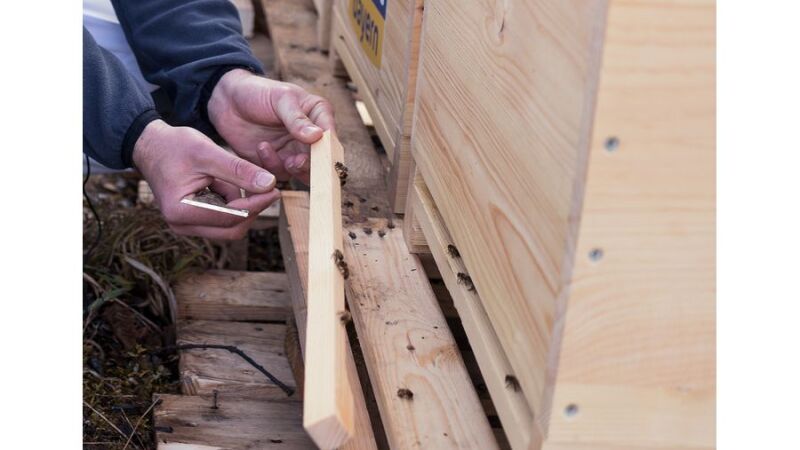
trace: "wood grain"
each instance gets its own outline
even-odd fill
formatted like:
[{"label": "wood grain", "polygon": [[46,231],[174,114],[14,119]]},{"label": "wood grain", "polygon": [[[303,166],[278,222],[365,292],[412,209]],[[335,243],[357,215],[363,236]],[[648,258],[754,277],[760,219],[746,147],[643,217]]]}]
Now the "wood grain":
[{"label": "wood grain", "polygon": [[311,146],[311,187],[309,205],[309,239],[307,313],[305,356],[306,374],[304,389],[304,401],[303,424],[315,443],[322,449],[334,449],[345,443],[353,435],[353,397],[346,373],[345,351],[347,339],[340,317],[345,313],[344,278],[337,265],[335,253],[342,255],[342,228],[340,175],[335,168],[336,164],[343,165],[343,148],[331,131],[325,131],[322,138]]},{"label": "wood grain", "polygon": [[[711,0],[688,2],[612,1],[610,6],[585,197],[558,367],[548,443],[590,442],[609,447],[708,448],[715,447],[715,332],[715,3]],[[580,413],[570,418],[563,413],[567,405],[575,405]]]},{"label": "wood grain", "polygon": [[286,273],[228,271],[224,270],[209,270],[201,273],[191,274],[180,280],[175,287],[175,294],[178,305],[178,318],[189,320],[265,321],[284,321],[291,313],[291,303]]},{"label": "wood grain", "polygon": [[[239,397],[301,401],[301,397],[294,395],[290,397],[282,390],[238,355],[219,349],[193,349],[182,351],[179,364],[182,392],[187,395],[211,395],[215,390],[227,397]],[[177,344],[199,344],[232,345],[237,347],[261,365],[282,382],[293,387],[293,376],[284,352],[285,325],[237,322],[209,321],[200,320],[194,321],[187,320],[178,322],[177,333]]]},{"label": "wood grain", "polygon": [[272,449],[280,450],[309,449],[316,448],[303,429],[301,424],[302,406],[300,402],[269,402],[261,400],[227,398],[226,394],[219,395],[216,409],[212,408],[214,400],[209,397],[154,394],[162,402],[155,407],[154,420],[159,450],[216,449],[221,450]]},{"label": "wood grain", "polygon": [[430,0],[425,3],[412,144],[413,157],[452,236],[535,417],[542,413],[553,327],[557,317],[556,305],[569,278],[587,158],[604,19],[605,1],[565,1],[525,0],[454,2]]},{"label": "wood grain", "polygon": [[[399,228],[388,229],[386,220],[370,220],[368,224],[374,231],[368,235],[360,226],[350,226],[344,233],[356,233],[357,239],[345,239],[345,257],[350,269],[350,276],[346,282],[348,301],[390,446],[394,448],[497,448],[497,444],[448,326],[420,263],[406,248]],[[411,395],[402,396],[402,389],[407,389]]]},{"label": "wood grain", "polygon": [[[309,215],[308,208],[309,200],[307,192],[291,191],[282,191],[283,207],[281,211],[279,233],[286,270],[290,278],[290,287],[301,348],[304,352],[306,325],[306,293],[308,289],[308,227]],[[354,397],[355,430],[354,436],[341,448],[351,450],[373,450],[378,448],[366,404],[354,359],[348,341],[345,353],[347,375]]]},{"label": "wood grain", "polygon": [[467,272],[459,255],[425,184],[418,174],[414,183],[415,191],[413,195],[417,206],[416,216],[430,244],[429,246],[452,298],[490,394],[509,441],[514,448],[526,448],[530,444],[533,416],[523,395],[507,378],[516,376],[491,324],[478,293],[458,280],[458,274]]}]

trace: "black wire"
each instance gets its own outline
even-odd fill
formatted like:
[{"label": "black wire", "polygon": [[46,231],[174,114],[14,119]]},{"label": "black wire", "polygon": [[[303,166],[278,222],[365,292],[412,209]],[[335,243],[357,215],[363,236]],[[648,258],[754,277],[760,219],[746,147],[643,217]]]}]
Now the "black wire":
[{"label": "black wire", "polygon": [[239,356],[259,371],[280,388],[289,396],[293,395],[295,390],[283,383],[239,348],[231,345],[207,344],[199,344],[189,343],[163,347],[155,352],[165,352],[175,350],[208,349],[221,349],[235,354]]},{"label": "black wire", "polygon": [[86,175],[83,182],[83,195],[92,213],[97,224],[97,234],[93,243],[89,249],[84,254],[84,258],[87,259],[92,253],[100,242],[102,235],[102,224],[98,214],[93,204],[86,191],[86,185],[91,174],[91,164],[88,155],[84,154],[86,163]]}]

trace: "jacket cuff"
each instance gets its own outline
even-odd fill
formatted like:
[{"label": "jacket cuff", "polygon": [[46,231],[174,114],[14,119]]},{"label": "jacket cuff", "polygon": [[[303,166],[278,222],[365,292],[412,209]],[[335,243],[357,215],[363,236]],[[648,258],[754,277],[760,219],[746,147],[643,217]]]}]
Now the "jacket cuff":
[{"label": "jacket cuff", "polygon": [[136,117],[131,124],[128,129],[123,140],[122,147],[122,159],[126,167],[133,167],[133,153],[136,143],[147,125],[153,121],[160,119],[160,116],[155,109],[147,109]]},{"label": "jacket cuff", "polygon": [[239,64],[233,65],[225,65],[217,68],[202,87],[198,105],[201,121],[209,128],[206,130],[200,130],[210,132],[216,135],[217,131],[211,122],[208,113],[208,103],[216,86],[222,77],[230,71],[236,69],[243,69],[258,75],[263,75],[263,71],[259,67]]}]

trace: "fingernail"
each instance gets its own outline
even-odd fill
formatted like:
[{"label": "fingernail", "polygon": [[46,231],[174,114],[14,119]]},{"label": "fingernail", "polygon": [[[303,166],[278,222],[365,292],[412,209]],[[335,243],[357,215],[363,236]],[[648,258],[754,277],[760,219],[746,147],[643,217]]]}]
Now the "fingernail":
[{"label": "fingernail", "polygon": [[322,130],[319,127],[315,126],[307,126],[302,129],[304,134],[309,135],[310,135],[318,132]]},{"label": "fingernail", "polygon": [[264,189],[269,187],[273,184],[275,179],[273,175],[267,172],[261,171],[263,172],[258,172],[255,179],[255,183],[256,187]]}]

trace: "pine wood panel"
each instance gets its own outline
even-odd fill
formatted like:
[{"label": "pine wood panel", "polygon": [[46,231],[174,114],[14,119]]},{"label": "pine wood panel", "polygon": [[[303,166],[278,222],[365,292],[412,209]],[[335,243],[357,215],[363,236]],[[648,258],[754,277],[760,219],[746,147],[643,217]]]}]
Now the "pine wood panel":
[{"label": "pine wood panel", "polygon": [[569,277],[586,162],[600,51],[605,2],[526,0],[454,2],[443,0],[427,0],[425,6],[412,147],[415,160],[456,245],[535,416],[542,412],[553,326],[558,314],[556,304]]},{"label": "pine wood panel", "polygon": [[354,427],[353,414],[353,396],[346,371],[345,355],[347,338],[344,327],[340,321],[341,314],[345,313],[344,278],[337,265],[335,254],[342,255],[342,228],[340,175],[335,166],[343,164],[343,149],[335,135],[328,129],[319,141],[311,145],[311,187],[309,205],[309,235],[308,278],[305,359],[307,368],[304,387],[304,426],[316,444],[323,449],[332,449],[341,446],[352,436]]},{"label": "pine wood panel", "polygon": [[[356,239],[345,238],[345,258],[351,274],[346,283],[348,301],[390,446],[394,448],[473,448],[488,449],[498,447],[452,335],[418,259],[409,253],[404,243],[399,222],[396,228],[388,229],[386,220],[376,220],[357,226],[350,226],[344,232],[356,234]],[[364,225],[372,231],[366,233]]]},{"label": "pine wood panel", "polygon": [[[286,269],[289,276],[296,322],[301,348],[305,352],[306,314],[306,293],[308,289],[308,242],[309,200],[307,192],[293,191],[283,191],[279,231]],[[345,358],[347,375],[354,397],[354,436],[342,448],[346,450],[374,450],[378,448],[369,415],[363,391],[349,342],[346,342]]]},{"label": "pine wood panel", "polygon": [[[611,447],[657,447],[714,448],[715,436],[715,3],[711,0],[672,2],[613,0],[610,5],[585,198],[559,364],[548,442],[559,443],[590,442]],[[572,417],[564,413],[570,404],[579,410]]]},{"label": "pine wood panel", "polygon": [[154,418],[157,441],[159,450],[171,450],[210,449],[221,450],[272,449],[281,450],[312,449],[316,448],[303,429],[301,424],[302,406],[300,402],[267,402],[262,400],[242,399],[231,399],[224,395],[218,395],[216,410],[211,397],[155,394],[162,402],[155,407]]},{"label": "pine wood panel", "polygon": [[245,272],[221,270],[210,270],[189,275],[178,282],[175,288],[175,294],[178,305],[178,319],[245,321],[284,321],[291,313],[291,304],[287,277],[286,273],[254,272]]}]

